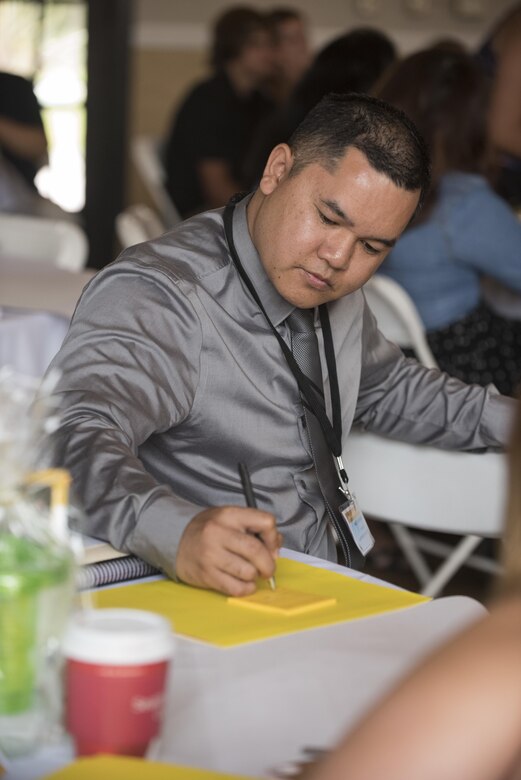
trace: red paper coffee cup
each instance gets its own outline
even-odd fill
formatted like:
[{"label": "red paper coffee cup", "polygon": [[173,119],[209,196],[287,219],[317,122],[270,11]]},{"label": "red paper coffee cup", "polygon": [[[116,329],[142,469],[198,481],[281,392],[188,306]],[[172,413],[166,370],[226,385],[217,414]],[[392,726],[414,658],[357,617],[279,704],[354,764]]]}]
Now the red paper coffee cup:
[{"label": "red paper coffee cup", "polygon": [[159,616],[145,611],[125,609],[84,610],[71,619],[64,640],[66,705],[65,710],[66,726],[74,741],[77,755],[90,755],[98,753],[112,753],[139,756],[144,755],[150,742],[159,732],[162,721],[168,669],[173,651],[173,638],[170,622]]}]

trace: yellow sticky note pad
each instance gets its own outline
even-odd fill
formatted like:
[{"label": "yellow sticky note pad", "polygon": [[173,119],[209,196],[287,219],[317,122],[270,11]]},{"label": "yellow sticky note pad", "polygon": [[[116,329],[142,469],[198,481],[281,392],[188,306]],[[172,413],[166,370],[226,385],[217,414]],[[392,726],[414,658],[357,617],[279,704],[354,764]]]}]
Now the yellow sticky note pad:
[{"label": "yellow sticky note pad", "polygon": [[274,590],[261,589],[249,596],[243,597],[230,597],[226,600],[232,605],[284,616],[300,614],[315,609],[336,605],[336,598],[322,596],[282,587],[278,587]]},{"label": "yellow sticky note pad", "polygon": [[[222,594],[166,580],[126,585],[93,592],[92,597],[95,606],[102,608],[130,608],[148,610],[162,615],[169,619],[176,633],[224,647],[262,640],[276,636],[406,608],[430,600],[421,595],[361,581],[351,577],[284,558],[278,558],[276,572],[276,592],[288,590],[305,594],[306,598],[321,598],[328,602],[320,607],[295,612],[239,608]],[[272,593],[267,583],[263,582],[259,584],[258,593]]]}]

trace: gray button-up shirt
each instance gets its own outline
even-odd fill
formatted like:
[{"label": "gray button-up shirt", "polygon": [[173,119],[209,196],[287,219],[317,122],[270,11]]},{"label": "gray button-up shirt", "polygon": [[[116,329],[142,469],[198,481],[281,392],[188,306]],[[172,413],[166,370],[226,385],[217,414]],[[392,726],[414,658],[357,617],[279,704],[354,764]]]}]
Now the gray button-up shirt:
[{"label": "gray button-up shirt", "polygon": [[[175,577],[175,553],[182,533],[191,518],[205,507],[244,503],[237,467],[239,460],[249,465],[258,507],[275,514],[285,546],[323,557],[336,558],[302,422],[302,409],[298,389],[278,343],[233,265],[225,238],[221,210],[197,216],[156,240],[130,248],[91,281],[80,299],[67,338],[53,364],[63,372],[58,386],[63,413],[58,438],[59,461],[73,474],[75,489],[86,511],[80,529],[138,555]],[[353,422],[396,438],[462,449],[505,444],[513,405],[493,388],[470,387],[408,359],[379,333],[361,290],[329,305],[342,403],[343,435],[347,435]],[[234,213],[234,234],[237,250],[273,324],[289,342],[285,319],[294,308],[272,287],[250,238],[246,217],[246,201],[240,202]],[[325,392],[329,398],[328,378],[322,353]],[[320,322],[315,323],[321,348]]]}]

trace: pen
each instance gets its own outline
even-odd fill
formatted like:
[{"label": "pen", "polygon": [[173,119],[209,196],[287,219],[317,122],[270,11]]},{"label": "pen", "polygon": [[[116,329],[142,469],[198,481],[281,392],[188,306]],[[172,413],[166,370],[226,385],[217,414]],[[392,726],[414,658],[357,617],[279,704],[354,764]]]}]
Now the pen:
[{"label": "pen", "polygon": [[[244,494],[248,508],[257,508],[256,500],[254,495],[249,472],[249,471],[245,463],[239,463],[238,468]],[[273,576],[269,578],[269,584],[272,590],[275,590],[276,584]],[[256,538],[261,538],[259,534],[255,534]]]}]

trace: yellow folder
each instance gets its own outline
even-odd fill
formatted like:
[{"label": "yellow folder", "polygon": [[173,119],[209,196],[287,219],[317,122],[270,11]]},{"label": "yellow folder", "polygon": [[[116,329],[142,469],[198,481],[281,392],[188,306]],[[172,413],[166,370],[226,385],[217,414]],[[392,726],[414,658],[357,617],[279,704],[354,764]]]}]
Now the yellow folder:
[{"label": "yellow folder", "polygon": [[122,756],[101,755],[96,757],[81,758],[64,768],[46,776],[43,780],[92,780],[96,778],[103,780],[164,780],[248,780],[243,776],[224,774],[205,770],[160,763]]},{"label": "yellow folder", "polygon": [[[170,620],[176,633],[223,647],[228,647],[312,628],[380,614],[405,608],[430,600],[418,594],[368,583],[330,571],[280,557],[277,562],[276,579],[278,587],[324,597],[324,606],[295,614],[264,612],[235,606],[223,595],[166,580],[122,586],[93,593],[94,605],[101,608],[130,608],[147,610],[161,614]],[[268,582],[259,582],[258,588],[269,588]]]}]

